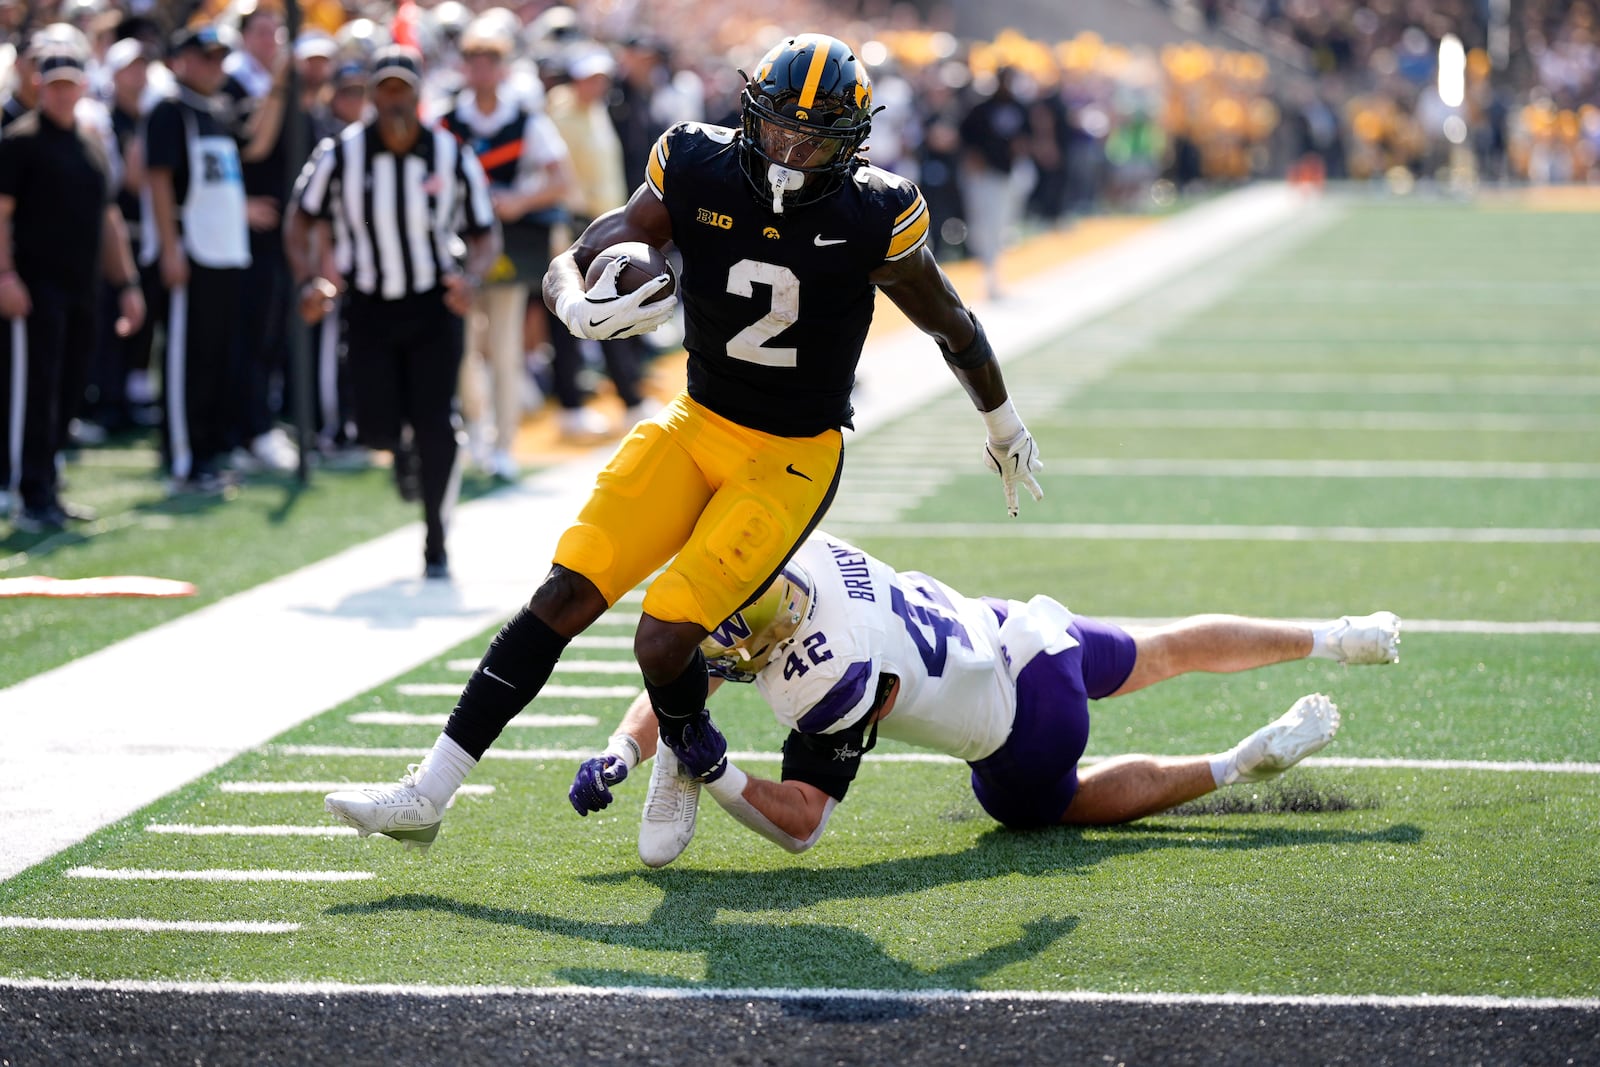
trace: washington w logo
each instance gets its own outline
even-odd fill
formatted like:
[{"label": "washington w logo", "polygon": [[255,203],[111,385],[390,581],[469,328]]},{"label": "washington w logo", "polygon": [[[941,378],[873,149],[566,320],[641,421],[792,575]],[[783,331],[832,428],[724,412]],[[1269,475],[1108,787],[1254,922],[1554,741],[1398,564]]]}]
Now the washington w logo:
[{"label": "washington w logo", "polygon": [[751,627],[746,623],[741,614],[737,613],[724,621],[722,625],[711,632],[710,636],[720,647],[727,648],[731,647],[739,641],[750,637],[752,633]]}]

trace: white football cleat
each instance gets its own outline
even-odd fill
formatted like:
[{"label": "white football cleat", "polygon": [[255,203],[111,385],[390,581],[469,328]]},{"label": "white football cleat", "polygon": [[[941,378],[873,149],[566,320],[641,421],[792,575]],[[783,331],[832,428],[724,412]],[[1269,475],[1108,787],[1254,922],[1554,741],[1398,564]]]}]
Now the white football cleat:
[{"label": "white football cleat", "polygon": [[1235,747],[1222,784],[1261,781],[1278,775],[1331,742],[1340,724],[1338,708],[1324,694],[1312,694],[1300,698],[1284,715],[1258,730]]},{"label": "white football cleat", "polygon": [[648,867],[659,868],[673,861],[686,849],[694,834],[701,783],[682,774],[679,760],[666,744],[658,743],[639,830],[638,849],[640,858]]},{"label": "white football cleat", "polygon": [[1398,663],[1401,620],[1394,612],[1380,611],[1366,616],[1342,616],[1327,638],[1327,646],[1336,652],[1339,663],[1355,665]]},{"label": "white football cleat", "polygon": [[420,766],[412,764],[403,778],[394,786],[347,790],[330,793],[325,797],[325,810],[343,822],[355,828],[363,838],[375,833],[383,834],[412,847],[428,848],[439,833],[441,817],[434,803],[416,790],[415,785],[420,773]]}]

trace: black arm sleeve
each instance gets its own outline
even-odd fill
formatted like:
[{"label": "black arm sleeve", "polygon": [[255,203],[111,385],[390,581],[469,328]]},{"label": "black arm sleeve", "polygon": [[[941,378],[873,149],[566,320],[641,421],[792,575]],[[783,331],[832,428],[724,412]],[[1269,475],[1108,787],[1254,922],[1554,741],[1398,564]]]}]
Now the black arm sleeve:
[{"label": "black arm sleeve", "polygon": [[824,735],[810,735],[791,730],[783,748],[782,779],[801,781],[820,789],[836,801],[842,801],[859,768],[863,754],[869,746],[866,741],[864,727],[855,727]]}]

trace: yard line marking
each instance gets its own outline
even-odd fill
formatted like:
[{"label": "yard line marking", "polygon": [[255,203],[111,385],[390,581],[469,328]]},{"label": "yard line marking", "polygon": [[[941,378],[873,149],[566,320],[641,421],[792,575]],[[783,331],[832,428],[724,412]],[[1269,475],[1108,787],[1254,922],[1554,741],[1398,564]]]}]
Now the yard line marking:
[{"label": "yard line marking", "polygon": [[374,879],[376,874],[366,871],[304,871],[261,869],[244,869],[167,870],[159,869],[109,869],[81,865],[65,872],[65,877],[104,880],[133,881],[274,882],[317,883],[349,882]]},{"label": "yard line marking", "polygon": [[[1600,635],[1600,622],[1546,620],[1532,621],[1449,620],[1403,618],[1401,628],[1404,635],[1423,633],[1501,635],[1519,636],[1534,635],[1586,636]],[[1164,626],[1181,620],[1185,616],[1155,617],[1094,616],[1125,628]],[[1327,621],[1326,619],[1291,619],[1286,621],[1317,625]]]},{"label": "yard line marking", "polygon": [[[220,792],[232,794],[265,795],[311,793],[325,793],[342,790],[356,790],[370,788],[386,788],[394,783],[375,783],[331,781],[231,781],[218,784]],[[494,793],[494,785],[478,784],[463,784],[457,788],[456,795],[488,795]]]},{"label": "yard line marking", "polygon": [[154,920],[137,918],[101,919],[40,918],[0,916],[0,928],[84,931],[178,932],[187,933],[248,933],[255,934],[290,933],[300,930],[300,924],[290,922],[235,921]]},{"label": "yard line marking", "polygon": [[[539,695],[545,697],[571,699],[591,699],[632,698],[641,690],[640,686],[593,686],[545,685]],[[463,686],[458,683],[408,683],[396,687],[400,695],[425,697],[438,696],[459,696]]]},{"label": "yard line marking", "polygon": [[612,610],[608,610],[600,615],[593,625],[602,626],[622,626],[637,627],[640,619],[640,613]]},{"label": "yard line marking", "polygon": [[1600,464],[1569,462],[1529,462],[1394,460],[1238,460],[1216,459],[1087,459],[1051,460],[1052,473],[1079,476],[1149,477],[1320,478],[1494,479],[1519,480],[1600,479]]},{"label": "yard line marking", "polygon": [[334,837],[353,836],[358,832],[352,826],[269,825],[213,824],[209,825],[152,823],[145,827],[146,832],[187,836],[252,836],[275,837]]},{"label": "yard line marking", "polygon": [[1301,761],[1300,765],[1329,767],[1440,770],[1459,770],[1513,773],[1526,772],[1582,774],[1600,774],[1600,762],[1570,762],[1542,763],[1530,761],[1442,760],[1428,760],[1389,758],[1329,757],[1311,757]]},{"label": "yard line marking", "polygon": [[633,646],[633,638],[629,636],[608,636],[584,634],[573,638],[569,643],[569,647],[577,649],[598,650],[619,650],[624,649],[631,650]]},{"label": "yard line marking", "polygon": [[[630,659],[615,659],[603,660],[582,659],[556,661],[555,672],[603,674],[639,674],[639,666]],[[479,666],[480,660],[464,659],[447,660],[446,668],[455,671],[471,672]]]},{"label": "yard line marking", "polygon": [[1105,391],[1140,391],[1192,393],[1273,392],[1296,393],[1414,393],[1430,396],[1453,393],[1502,395],[1511,394],[1550,395],[1590,394],[1600,392],[1600,375],[1489,375],[1465,377],[1445,374],[1327,374],[1284,372],[1219,372],[1212,374],[1173,372],[1120,372],[1102,385]]},{"label": "yard line marking", "polygon": [[[1600,774],[1600,762],[1551,762],[1438,759],[1312,757],[1300,762],[1299,766],[1366,767],[1395,769],[1488,771],[1511,773],[1547,773]],[[367,748],[340,746],[285,745],[267,747],[270,753],[289,756],[412,758],[425,754],[424,750],[409,748]],[[491,749],[482,757],[524,761],[584,760],[593,755],[593,751],[553,748]],[[955,765],[965,762],[955,757],[931,752],[873,753],[864,757],[864,762],[948,764]],[[728,758],[742,762],[778,762],[783,758],[779,751],[728,751]],[[1088,756],[1079,762],[1089,765],[1112,757]]]},{"label": "yard line marking", "polygon": [[[390,711],[376,711],[349,715],[346,721],[360,725],[413,725],[444,726],[449,718],[449,713],[414,713]],[[599,720],[595,716],[581,715],[557,715],[521,714],[511,721],[507,726],[526,728],[551,728],[598,725]]]},{"label": "yard line marking", "polygon": [[1205,409],[1128,409],[1100,408],[1063,414],[1043,413],[1033,421],[1041,428],[1113,427],[1213,429],[1352,430],[1532,433],[1592,433],[1600,429],[1600,419],[1589,415],[1419,412],[1415,411],[1325,411]]},{"label": "yard line marking", "polygon": [[1322,527],[1279,525],[1195,524],[1052,524],[1024,525],[999,523],[841,523],[831,524],[833,533],[854,538],[875,536],[914,539],[1153,540],[1398,543],[1530,544],[1600,544],[1600,529],[1401,527]]},{"label": "yard line marking", "polygon": [[468,985],[416,985],[321,982],[223,982],[77,979],[0,977],[0,988],[39,990],[304,996],[375,995],[419,998],[513,996],[574,1000],[589,997],[635,1000],[682,1001],[767,999],[785,1001],[871,1002],[912,1005],[956,1001],[1121,1004],[1148,1006],[1169,1005],[1431,1008],[1559,1010],[1600,1010],[1600,998],[1499,997],[1487,995],[1450,995],[1175,993],[1170,992],[1118,993],[1082,990],[1048,991],[1024,990],[905,990],[775,987],[726,988]]}]

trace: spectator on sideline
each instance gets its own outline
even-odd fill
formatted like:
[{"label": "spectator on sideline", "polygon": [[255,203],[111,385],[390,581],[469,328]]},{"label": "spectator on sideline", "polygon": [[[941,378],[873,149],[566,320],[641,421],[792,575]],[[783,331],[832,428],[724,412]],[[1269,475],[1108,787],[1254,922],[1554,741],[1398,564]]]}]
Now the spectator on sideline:
[{"label": "spectator on sideline", "polygon": [[237,16],[240,47],[225,59],[223,91],[232,102],[240,147],[249,231],[250,263],[246,273],[241,312],[242,343],[235,347],[231,394],[230,443],[235,464],[243,469],[292,470],[298,466],[297,449],[276,421],[282,411],[288,365],[285,326],[289,304],[288,277],[283,248],[282,217],[288,191],[287,143],[281,116],[264,130],[253,119],[273,96],[280,108],[286,85],[283,77],[288,59],[281,13],[267,3],[247,0]]},{"label": "spectator on sideline", "polygon": [[0,376],[0,406],[5,430],[0,448],[13,524],[24,532],[60,531],[69,519],[93,519],[93,514],[60,500],[57,462],[71,410],[81,396],[81,382],[68,373],[71,361],[94,347],[100,266],[104,263],[120,292],[119,333],[125,336],[141,326],[145,310],[122,216],[115,203],[112,170],[98,136],[82,128],[75,115],[85,84],[84,56],[73,51],[44,51],[31,66],[36,109],[11,124],[0,144],[0,315],[11,321],[0,343],[6,350],[6,372]]},{"label": "spectator on sideline", "polygon": [[164,449],[174,492],[218,493],[224,486],[220,468],[228,447],[228,373],[237,346],[243,343],[239,314],[245,274],[250,262],[246,195],[226,101],[218,95],[225,77],[221,66],[228,51],[213,25],[182,28],[172,36],[168,61],[178,84],[178,96],[155,105],[146,122],[145,145],[149,201],[145,206],[145,262],[159,257],[160,276],[168,296],[167,339],[163,376],[165,419]]},{"label": "spectator on sideline", "polygon": [[1312,624],[1209,614],[1134,632],[1072,612],[1046,595],[1026,601],[967,597],[924,573],[900,571],[821,531],[807,541],[763,594],[708,637],[703,645],[717,686],[724,680],[753,681],[781,724],[789,728],[780,783],[748,775],[727,758],[726,743],[709,719],[658,748],[656,723],[647,700],[636,700],[605,752],[581,765],[568,798],[581,816],[610,804],[610,787],[653,750],[656,757],[640,832],[640,857],[652,867],[669,863],[690,843],[701,784],[735,820],[792,852],[815,844],[879,735],[968,761],[974,793],[989,816],[1012,828],[1128,822],[1200,797],[1223,785],[1271,778],[1330,742],[1339,724],[1337,709],[1321,694],[1301,698],[1287,713],[1221,754],[1180,757],[1125,755],[1078,771],[1091,726],[1087,701],[1123,695],[1191,671],[1236,672],[1313,656],[1356,665],[1398,661],[1399,619],[1389,612]]},{"label": "spectator on sideline", "polygon": [[[403,498],[422,500],[425,524],[424,577],[448,579],[447,522],[458,489],[456,389],[463,346],[463,319],[499,249],[487,182],[474,154],[446,131],[421,124],[418,109],[422,72],[420,54],[406,46],[390,46],[376,52],[369,80],[374,116],[321,143],[296,183],[286,241],[303,319],[314,324],[330,313],[334,296],[344,291],[353,402],[360,444],[394,452],[396,479]],[[352,274],[346,279],[332,254],[330,232],[335,226],[351,246]],[[459,262],[453,247],[466,238],[467,263]]]},{"label": "spectator on sideline", "polygon": [[[547,109],[568,149],[575,177],[567,201],[574,229],[581,232],[592,220],[628,201],[629,180],[639,176],[624,174],[621,142],[607,106],[616,67],[609,51],[597,44],[578,48],[567,63],[568,83],[550,89]],[[609,420],[584,405],[577,376],[583,365],[580,342],[554,317],[550,321],[554,386],[563,434],[576,438],[603,436],[613,431]],[[624,426],[629,427],[653,414],[660,406],[639,392],[642,365],[651,351],[642,336],[595,342],[625,411]]]},{"label": "spectator on sideline", "polygon": [[1014,223],[1019,199],[1013,186],[1017,168],[1029,157],[1029,112],[1012,91],[1014,72],[1008,67],[997,70],[994,92],[974,105],[962,119],[959,129],[964,152],[962,189],[967,215],[969,247],[982,263],[989,299],[998,299],[1002,293],[997,263],[1009,230]]},{"label": "spectator on sideline", "polygon": [[[541,281],[551,258],[552,226],[564,216],[561,206],[571,190],[567,149],[549,118],[518,99],[509,86],[507,60],[514,43],[497,27],[481,20],[468,26],[459,44],[467,83],[442,125],[475,152],[485,171],[495,214],[501,225],[503,251],[474,300],[461,383],[463,408],[471,440],[485,443],[478,460],[487,472],[502,480],[514,480],[520,471],[511,451],[524,413],[524,393],[532,383],[524,358],[523,336],[530,288]],[[488,371],[489,395],[485,399],[471,355],[479,357]],[[486,433],[482,423],[493,421]]]}]

